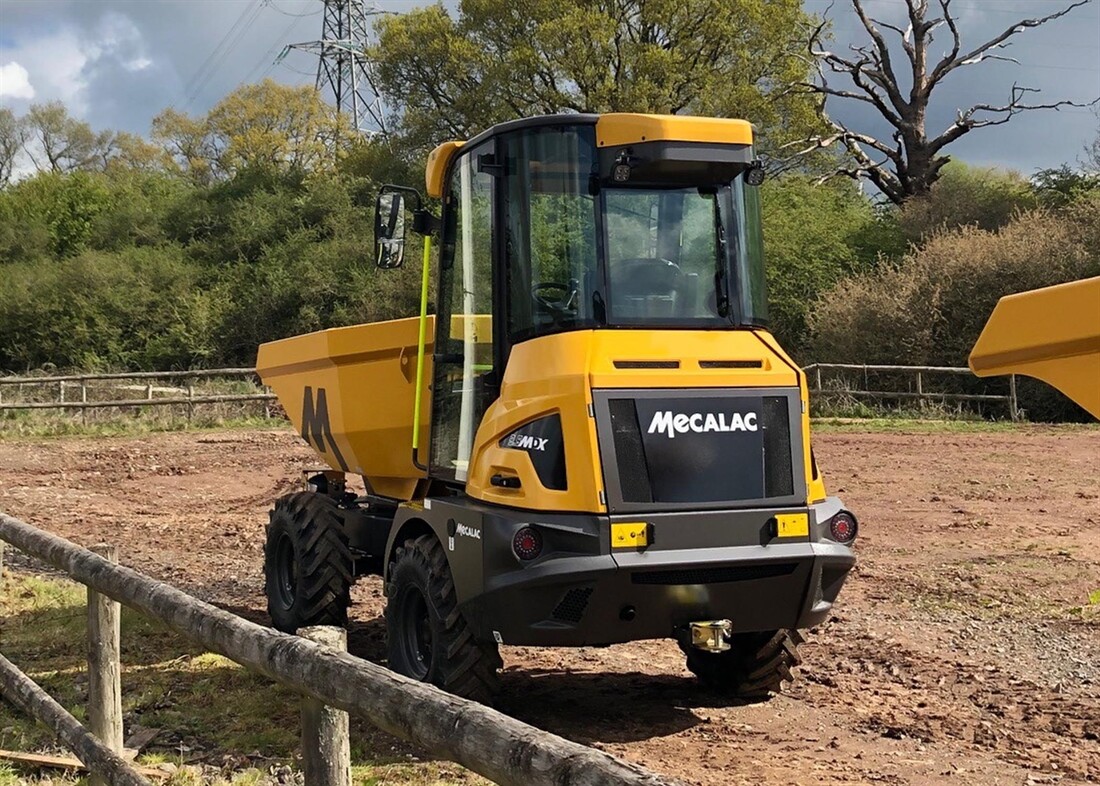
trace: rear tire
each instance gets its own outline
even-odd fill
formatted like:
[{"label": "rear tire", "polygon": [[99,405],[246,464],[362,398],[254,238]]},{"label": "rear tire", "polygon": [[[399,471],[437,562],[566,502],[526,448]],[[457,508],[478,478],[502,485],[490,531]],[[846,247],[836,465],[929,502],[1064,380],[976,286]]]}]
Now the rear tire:
[{"label": "rear tire", "polygon": [[386,588],[387,604],[385,612],[389,666],[392,670],[416,680],[433,684],[453,694],[489,704],[499,688],[498,671],[503,665],[496,644],[477,642],[458,608],[454,584],[443,547],[432,534],[405,541],[390,563]]},{"label": "rear tire", "polygon": [[268,602],[268,611],[274,627],[282,632],[293,633],[299,628],[314,625],[346,626],[351,586],[353,582],[353,559],[343,527],[342,514],[336,501],[326,495],[310,492],[299,492],[279,498],[270,512],[264,553],[265,589]]},{"label": "rear tire", "polygon": [[804,640],[797,630],[780,630],[767,632],[735,634],[729,651],[717,653],[708,652],[680,643],[686,655],[688,669],[695,674],[704,685],[718,692],[748,701],[759,701],[781,692],[783,682],[793,680],[792,669],[802,661],[796,649]]}]

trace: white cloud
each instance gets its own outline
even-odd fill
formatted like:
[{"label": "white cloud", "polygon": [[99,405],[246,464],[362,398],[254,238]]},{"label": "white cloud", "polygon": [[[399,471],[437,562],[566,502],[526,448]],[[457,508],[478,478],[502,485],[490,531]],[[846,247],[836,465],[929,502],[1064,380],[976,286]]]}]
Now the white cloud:
[{"label": "white cloud", "polygon": [[33,99],[36,93],[30,82],[28,70],[17,62],[13,61],[0,67],[0,97],[7,97],[19,99]]},{"label": "white cloud", "polygon": [[106,10],[93,23],[81,26],[64,19],[35,35],[20,35],[18,45],[0,46],[0,62],[11,60],[19,70],[12,85],[28,84],[18,94],[9,89],[7,67],[3,73],[2,95],[42,101],[61,100],[74,115],[86,116],[98,99],[91,88],[98,77],[102,82],[110,71],[133,73],[144,71],[153,65],[144,37],[132,19],[121,12]]}]

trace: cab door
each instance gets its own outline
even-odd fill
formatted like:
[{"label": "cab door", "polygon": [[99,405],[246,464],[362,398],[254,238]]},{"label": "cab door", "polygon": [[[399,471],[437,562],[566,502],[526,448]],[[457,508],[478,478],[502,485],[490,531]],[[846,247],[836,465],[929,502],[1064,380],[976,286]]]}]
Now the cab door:
[{"label": "cab door", "polygon": [[497,397],[499,383],[494,364],[493,335],[495,178],[483,163],[492,158],[495,141],[490,140],[457,156],[450,170],[443,208],[443,242],[441,250],[432,395],[430,474],[436,478],[465,482],[475,434],[488,405]]}]

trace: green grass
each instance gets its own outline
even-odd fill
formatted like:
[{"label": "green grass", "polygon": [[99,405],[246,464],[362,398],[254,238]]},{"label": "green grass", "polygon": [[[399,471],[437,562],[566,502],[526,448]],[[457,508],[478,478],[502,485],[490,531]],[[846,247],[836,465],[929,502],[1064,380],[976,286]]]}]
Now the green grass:
[{"label": "green grass", "polygon": [[[138,760],[151,766],[168,762],[180,768],[168,782],[169,786],[247,785],[273,782],[268,773],[272,766],[294,766],[298,748],[300,698],[296,693],[253,674],[222,657],[202,651],[173,632],[124,608],[122,616],[123,709],[127,735],[135,725],[162,730]],[[84,588],[69,581],[7,571],[0,597],[0,646],[4,654],[78,718],[83,718],[87,683],[84,646],[86,605]],[[484,782],[461,767],[445,762],[410,762],[410,757],[422,753],[354,718],[352,722],[353,781],[358,784],[405,786]],[[0,748],[29,752],[62,753],[50,730],[0,702]],[[32,771],[0,762],[0,786],[11,786],[51,777],[53,783],[83,783],[79,775]],[[236,763],[228,772],[223,766],[227,755]]]},{"label": "green grass", "polygon": [[0,441],[10,440],[73,436],[78,437],[97,437],[138,436],[143,434],[163,432],[204,431],[238,428],[266,428],[287,426],[285,418],[256,415],[227,417],[197,414],[191,422],[184,417],[161,417],[145,414],[112,417],[83,423],[78,415],[47,415],[34,412],[20,412],[0,414]]},{"label": "green grass", "polygon": [[812,429],[817,433],[910,433],[925,434],[948,433],[1004,433],[1034,431],[1061,431],[1100,430],[1100,424],[1045,424],[1023,423],[1000,420],[993,421],[979,420],[937,420],[902,417],[847,418],[835,417],[815,417],[812,421]]}]

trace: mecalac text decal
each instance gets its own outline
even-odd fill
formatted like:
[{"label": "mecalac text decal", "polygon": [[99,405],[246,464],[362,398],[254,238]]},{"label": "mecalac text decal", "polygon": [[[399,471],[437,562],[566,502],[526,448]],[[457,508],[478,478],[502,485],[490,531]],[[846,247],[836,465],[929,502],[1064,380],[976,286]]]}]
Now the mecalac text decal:
[{"label": "mecalac text decal", "polygon": [[676,434],[718,432],[740,432],[749,431],[754,432],[758,430],[757,412],[740,413],[736,412],[727,415],[723,413],[675,413],[669,410],[655,412],[648,428],[648,434],[663,434],[670,438],[674,438]]}]

